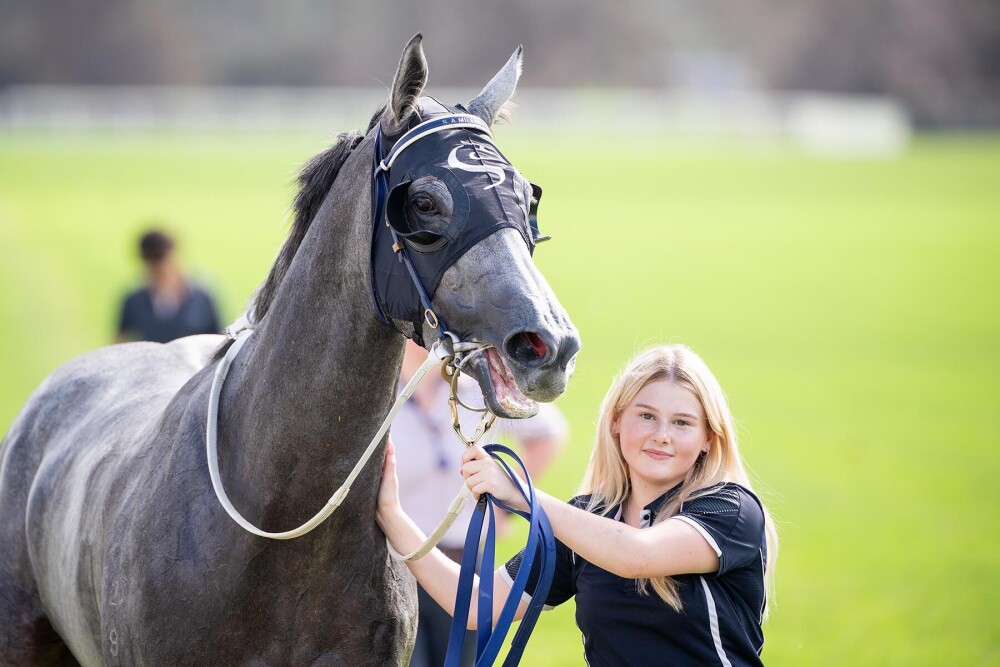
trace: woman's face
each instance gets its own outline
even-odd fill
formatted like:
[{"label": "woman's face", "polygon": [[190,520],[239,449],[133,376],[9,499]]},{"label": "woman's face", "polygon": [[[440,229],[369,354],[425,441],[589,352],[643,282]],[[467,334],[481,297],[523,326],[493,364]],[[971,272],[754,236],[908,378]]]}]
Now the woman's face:
[{"label": "woman's face", "polygon": [[651,498],[660,495],[682,481],[701,453],[709,448],[709,431],[703,407],[693,392],[668,380],[658,380],[649,383],[640,390],[612,426],[612,431],[619,436],[620,449],[628,466],[633,490]]}]

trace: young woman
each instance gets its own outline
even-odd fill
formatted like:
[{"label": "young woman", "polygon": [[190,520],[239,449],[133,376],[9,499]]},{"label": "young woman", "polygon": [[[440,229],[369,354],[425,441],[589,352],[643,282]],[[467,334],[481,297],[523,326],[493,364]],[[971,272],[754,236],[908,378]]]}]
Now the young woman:
[{"label": "young woman", "polygon": [[[777,537],[768,513],[754,494],[740,458],[732,418],[722,389],[703,361],[684,345],[655,346],[635,357],[613,383],[602,405],[595,445],[579,494],[567,504],[536,490],[557,538],[556,573],[545,603],[551,607],[576,596],[576,616],[582,635],[588,665],[760,665],[767,589],[776,555]],[[424,537],[399,507],[394,453],[389,446],[376,518],[394,547],[404,554],[419,545]],[[461,472],[474,494],[488,493],[514,507],[527,509],[519,491],[486,452],[476,446],[465,453]],[[409,566],[423,587],[447,610],[453,611],[459,566],[435,552]],[[521,561],[521,553],[494,573],[494,618],[499,613]],[[469,628],[476,623],[474,595]],[[522,600],[519,616],[528,604]]]}]

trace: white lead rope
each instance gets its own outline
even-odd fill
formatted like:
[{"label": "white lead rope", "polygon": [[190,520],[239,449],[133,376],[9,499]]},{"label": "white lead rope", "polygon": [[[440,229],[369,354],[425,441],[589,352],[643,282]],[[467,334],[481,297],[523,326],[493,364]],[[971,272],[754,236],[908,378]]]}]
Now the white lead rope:
[{"label": "white lead rope", "polygon": [[[389,554],[395,560],[405,562],[419,560],[433,549],[443,538],[465,508],[466,503],[472,494],[463,480],[458,493],[435,530],[428,536],[422,544],[413,551],[405,555],[395,549],[387,537],[386,542]],[[452,345],[456,355],[454,363],[457,372],[465,367],[477,354],[484,353],[487,347],[479,342],[461,342],[453,339]],[[463,443],[468,447],[474,446],[490,430],[486,427],[474,440],[471,444]]]},{"label": "white lead rope", "polygon": [[[250,533],[261,537],[284,540],[299,537],[313,530],[336,510],[348,493],[352,484],[381,442],[393,420],[405,402],[412,394],[421,380],[432,367],[439,365],[448,355],[440,341],[434,344],[427,359],[414,374],[399,395],[379,429],[346,480],[317,514],[297,528],[282,532],[269,532],[259,529],[243,517],[232,504],[224,490],[218,467],[217,446],[218,405],[223,384],[233,361],[252,333],[253,329],[244,329],[237,336],[216,370],[209,399],[206,435],[206,449],[209,471],[213,487],[219,502],[234,521]],[[451,518],[444,531],[454,522],[450,509],[445,521]],[[464,504],[463,498],[459,510]]]},{"label": "white lead rope", "polygon": [[454,523],[463,510],[471,492],[463,481],[461,488],[458,494],[449,507],[444,517],[437,527],[418,548],[408,554],[403,555],[394,548],[387,537],[386,542],[390,556],[396,561],[413,561],[418,560],[427,554],[437,545]]}]

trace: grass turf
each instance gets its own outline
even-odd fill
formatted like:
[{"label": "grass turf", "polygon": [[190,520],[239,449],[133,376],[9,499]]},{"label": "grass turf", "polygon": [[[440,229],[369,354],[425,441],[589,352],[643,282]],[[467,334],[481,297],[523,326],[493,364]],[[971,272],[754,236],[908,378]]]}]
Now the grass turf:
[{"label": "grass turf", "polygon": [[[758,490],[778,522],[783,546],[763,659],[770,665],[1000,665],[1000,502],[997,397],[1000,393],[1000,312],[995,303],[1000,280],[1000,138],[988,137],[921,137],[906,155],[881,161],[818,160],[774,144],[705,145],[673,138],[550,138],[520,135],[516,128],[501,130],[500,145],[523,173],[546,188],[539,221],[555,240],[539,247],[535,259],[581,331],[584,346],[571,387],[558,403],[572,422],[573,444],[540,485],[556,495],[572,496],[586,462],[599,402],[615,370],[636,350],[658,341],[684,341],[704,356],[726,389],[739,425],[743,455],[759,481]],[[32,389],[61,362],[112,339],[118,298],[142,276],[132,246],[148,221],[159,220],[178,233],[183,262],[218,294],[225,319],[232,319],[264,275],[284,237],[295,168],[323,146],[325,137],[224,135],[60,136],[0,135],[0,347],[3,351],[0,428],[5,430]],[[542,617],[526,653],[524,665],[581,665],[580,639],[569,604]]]}]

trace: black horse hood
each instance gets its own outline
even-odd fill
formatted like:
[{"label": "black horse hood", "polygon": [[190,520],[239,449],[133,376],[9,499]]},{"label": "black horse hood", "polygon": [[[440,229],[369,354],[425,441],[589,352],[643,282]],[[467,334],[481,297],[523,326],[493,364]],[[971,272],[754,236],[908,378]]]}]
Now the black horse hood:
[{"label": "black horse hood", "polygon": [[[418,343],[425,315],[419,290],[401,255],[405,253],[428,299],[432,299],[444,273],[470,248],[491,234],[508,227],[519,231],[531,253],[540,239],[535,216],[541,189],[524,179],[494,144],[485,123],[480,127],[447,127],[416,138],[408,137],[407,132],[437,118],[455,116],[473,119],[462,107],[449,107],[425,96],[407,130],[394,137],[378,134],[373,202],[372,286],[377,311],[391,327],[391,318],[413,322]],[[410,223],[406,209],[408,190],[411,183],[428,175],[446,186],[452,201],[452,216],[447,228],[430,231]],[[379,174],[379,164],[395,148],[388,174]]]}]

